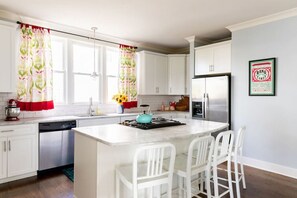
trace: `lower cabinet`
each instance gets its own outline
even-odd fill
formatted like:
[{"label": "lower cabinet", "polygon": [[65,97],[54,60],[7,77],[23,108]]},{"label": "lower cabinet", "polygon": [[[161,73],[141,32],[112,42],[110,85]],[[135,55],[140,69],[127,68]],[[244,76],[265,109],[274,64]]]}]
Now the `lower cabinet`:
[{"label": "lower cabinet", "polygon": [[37,169],[38,143],[38,137],[37,126],[32,124],[33,125],[24,125],[4,126],[0,127],[0,141],[1,147],[0,156],[1,160],[0,169],[0,179],[7,179],[8,182],[10,177],[19,176],[31,173],[36,173]]}]

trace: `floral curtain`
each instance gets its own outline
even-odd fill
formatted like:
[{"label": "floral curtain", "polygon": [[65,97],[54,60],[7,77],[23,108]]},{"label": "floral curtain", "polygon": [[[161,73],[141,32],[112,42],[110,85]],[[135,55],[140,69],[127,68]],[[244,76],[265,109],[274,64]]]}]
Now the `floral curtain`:
[{"label": "floral curtain", "polygon": [[22,24],[20,30],[20,46],[19,51],[18,74],[18,84],[17,91],[18,105],[22,110],[29,111],[36,111],[52,109],[54,108],[53,97],[53,93],[52,78],[53,74],[52,63],[51,49],[50,30],[43,28],[29,25],[25,24]]},{"label": "floral curtain", "polygon": [[136,67],[135,56],[136,48],[134,47],[124,45],[120,45],[121,56],[120,61],[120,72],[119,79],[120,77],[119,91],[121,94],[125,94],[128,98],[129,101],[133,101],[137,100],[137,95],[136,74]]}]

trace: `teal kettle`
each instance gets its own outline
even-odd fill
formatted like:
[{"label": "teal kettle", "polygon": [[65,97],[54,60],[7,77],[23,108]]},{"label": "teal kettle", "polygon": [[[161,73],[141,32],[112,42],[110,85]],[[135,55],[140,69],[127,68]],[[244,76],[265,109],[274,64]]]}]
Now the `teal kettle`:
[{"label": "teal kettle", "polygon": [[[136,118],[136,122],[139,123],[145,124],[150,123],[151,123],[152,119],[152,114],[150,113],[146,113],[145,109],[143,112],[143,114],[139,114]],[[149,107],[149,105],[140,105],[140,107]],[[150,108],[148,108],[148,112],[150,112]]]}]

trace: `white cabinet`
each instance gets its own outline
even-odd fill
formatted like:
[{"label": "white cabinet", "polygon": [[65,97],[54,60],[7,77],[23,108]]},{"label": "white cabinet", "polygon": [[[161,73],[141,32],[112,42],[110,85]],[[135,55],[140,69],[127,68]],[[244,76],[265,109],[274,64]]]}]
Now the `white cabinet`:
[{"label": "white cabinet", "polygon": [[168,79],[169,79],[168,83],[169,87],[168,93],[174,95],[184,95],[186,92],[186,55],[168,55],[168,68],[169,74]]},{"label": "white cabinet", "polygon": [[95,118],[80,120],[78,120],[78,126],[80,127],[91,126],[102,125],[109,124],[113,124],[120,123],[121,120],[120,117],[113,117],[109,118],[105,117],[100,117],[102,118]]},{"label": "white cabinet", "polygon": [[16,28],[16,24],[3,21],[0,21],[0,44],[1,42],[0,53],[0,92],[15,92],[16,90],[16,82],[17,76],[16,78],[15,58],[16,60],[15,51],[15,42],[16,38],[15,36]]},{"label": "white cabinet", "polygon": [[[25,174],[34,173],[35,175],[37,170],[38,142],[38,138],[37,125],[30,124],[28,125],[0,126],[0,138],[1,148],[0,155],[1,159],[0,170],[0,179],[4,179],[8,178],[7,182],[11,177],[23,175],[23,177],[26,177]],[[0,180],[0,183],[4,182]]]},{"label": "white cabinet", "polygon": [[231,41],[224,41],[226,42],[222,42],[210,45],[195,48],[195,75],[203,75],[212,74],[227,73],[231,72]]},{"label": "white cabinet", "polygon": [[143,95],[161,95],[168,94],[168,73],[167,56],[162,54],[155,53],[146,51],[141,51],[139,55],[140,55],[140,64],[138,68],[138,94]]}]

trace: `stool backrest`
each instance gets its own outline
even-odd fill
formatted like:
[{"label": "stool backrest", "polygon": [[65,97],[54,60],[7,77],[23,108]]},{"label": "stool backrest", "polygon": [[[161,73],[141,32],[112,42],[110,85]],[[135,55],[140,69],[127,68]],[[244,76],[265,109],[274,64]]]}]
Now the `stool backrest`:
[{"label": "stool backrest", "polygon": [[[148,179],[152,180],[155,178],[162,178],[166,177],[170,180],[172,180],[176,151],[174,145],[170,143],[158,143],[160,144],[156,144],[140,147],[140,148],[136,150],[136,152],[134,156],[133,167],[133,182],[136,186],[138,182],[147,180]],[[140,172],[138,169],[138,166],[144,166],[145,171]],[[164,164],[165,166],[164,160],[169,160],[169,162],[168,167],[164,167]]]},{"label": "stool backrest", "polygon": [[235,153],[239,152],[238,151],[238,150],[242,150],[244,141],[244,137],[246,129],[245,125],[244,127],[242,127],[238,130],[237,135],[236,141],[235,144]]},{"label": "stool backrest", "polygon": [[210,136],[206,136],[208,137],[199,137],[194,139],[190,144],[188,152],[187,165],[187,174],[190,176],[196,170],[203,168],[210,167],[211,161],[211,157],[213,153],[214,145],[214,137]]},{"label": "stool backrest", "polygon": [[227,157],[231,157],[232,148],[234,140],[234,135],[233,131],[229,130],[230,131],[226,131],[219,133],[217,137],[216,137],[214,149],[214,161],[220,160],[224,161]]}]

